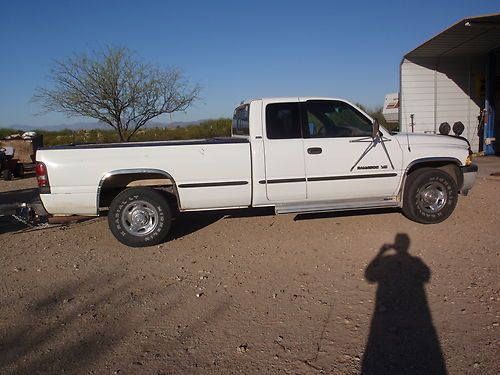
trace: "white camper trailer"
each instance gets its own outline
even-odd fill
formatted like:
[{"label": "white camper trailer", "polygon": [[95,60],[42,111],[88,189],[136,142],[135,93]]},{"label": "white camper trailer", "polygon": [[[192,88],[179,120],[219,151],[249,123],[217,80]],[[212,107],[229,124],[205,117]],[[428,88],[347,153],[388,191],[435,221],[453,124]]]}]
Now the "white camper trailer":
[{"label": "white camper trailer", "polygon": [[397,124],[399,120],[399,93],[386,94],[382,113],[387,123],[392,124]]}]

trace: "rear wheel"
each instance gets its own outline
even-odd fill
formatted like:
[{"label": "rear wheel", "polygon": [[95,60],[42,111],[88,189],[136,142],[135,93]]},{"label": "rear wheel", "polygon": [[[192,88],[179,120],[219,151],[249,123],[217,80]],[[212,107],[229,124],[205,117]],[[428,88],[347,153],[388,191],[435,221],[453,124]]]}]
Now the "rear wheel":
[{"label": "rear wheel", "polygon": [[427,224],[440,223],[449,217],[455,209],[458,198],[458,189],[455,180],[447,173],[441,170],[432,168],[424,168],[415,171],[408,176],[405,186],[403,201],[403,213],[409,218],[417,222]]},{"label": "rear wheel", "polygon": [[108,223],[111,231],[116,238],[125,245],[133,247],[142,247],[155,245],[165,240],[171,225],[171,210],[167,201],[161,193],[151,188],[131,188],[125,190],[118,194],[111,204],[108,215]]}]

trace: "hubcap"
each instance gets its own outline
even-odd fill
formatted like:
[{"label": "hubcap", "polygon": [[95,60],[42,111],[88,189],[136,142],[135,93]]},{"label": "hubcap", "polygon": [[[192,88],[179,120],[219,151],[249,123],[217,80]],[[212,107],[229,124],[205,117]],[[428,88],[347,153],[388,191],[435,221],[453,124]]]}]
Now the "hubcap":
[{"label": "hubcap", "polygon": [[140,200],[134,201],[127,204],[122,211],[121,216],[121,223],[124,229],[130,234],[137,236],[146,236],[155,230],[158,224],[158,212],[156,208],[148,202]]},{"label": "hubcap", "polygon": [[447,201],[447,192],[446,188],[442,183],[438,182],[433,182],[423,186],[417,193],[419,207],[425,212],[430,213],[435,213],[440,211],[445,205]]}]

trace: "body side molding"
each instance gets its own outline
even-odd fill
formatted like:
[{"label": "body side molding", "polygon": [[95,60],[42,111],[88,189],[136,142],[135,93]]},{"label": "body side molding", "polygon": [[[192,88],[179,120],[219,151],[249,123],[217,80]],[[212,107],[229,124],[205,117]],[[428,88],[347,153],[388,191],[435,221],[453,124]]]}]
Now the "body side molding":
[{"label": "body side molding", "polygon": [[210,187],[214,187],[231,186],[246,185],[250,183],[247,181],[228,181],[226,182],[212,182],[192,183],[179,184],[178,188],[191,188]]}]

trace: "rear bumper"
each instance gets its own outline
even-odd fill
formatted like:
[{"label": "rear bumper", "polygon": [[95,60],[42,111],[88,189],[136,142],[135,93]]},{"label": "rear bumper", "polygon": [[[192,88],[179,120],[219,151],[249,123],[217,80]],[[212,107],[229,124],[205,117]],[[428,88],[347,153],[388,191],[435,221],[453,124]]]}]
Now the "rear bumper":
[{"label": "rear bumper", "polygon": [[478,167],[476,164],[472,164],[472,165],[464,167],[460,167],[463,175],[463,183],[460,192],[462,195],[466,196],[473,185],[476,179],[477,171],[478,171]]}]

